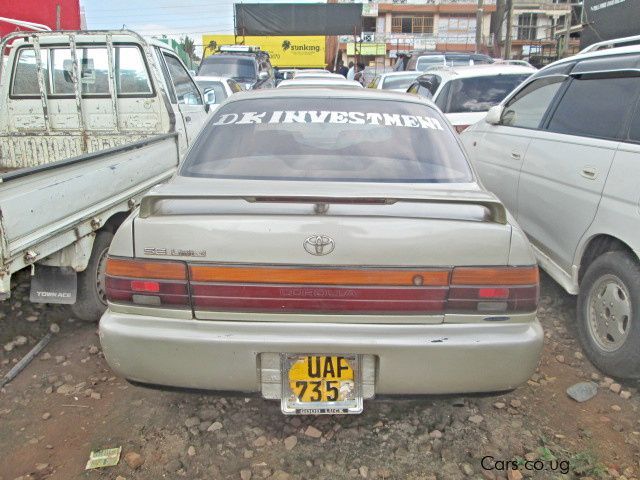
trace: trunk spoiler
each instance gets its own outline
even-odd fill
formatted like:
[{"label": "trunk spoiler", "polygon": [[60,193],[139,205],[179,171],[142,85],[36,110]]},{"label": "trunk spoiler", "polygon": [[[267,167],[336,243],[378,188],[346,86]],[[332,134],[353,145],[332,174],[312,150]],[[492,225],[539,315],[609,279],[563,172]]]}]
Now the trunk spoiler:
[{"label": "trunk spoiler", "polygon": [[176,191],[162,192],[163,188],[156,192],[150,192],[141,199],[139,218],[146,218],[162,215],[158,211],[157,206],[160,202],[175,200],[243,200],[249,203],[307,203],[316,205],[315,209],[316,213],[321,214],[326,212],[326,206],[333,204],[372,204],[389,205],[401,202],[413,203],[456,204],[482,206],[488,210],[491,222],[501,224],[507,224],[507,212],[502,203],[491,193],[475,190],[439,192],[433,192],[429,194],[403,195],[306,195],[302,194],[284,195],[279,195],[271,193],[256,195],[226,194],[219,194],[194,192],[184,193]]}]

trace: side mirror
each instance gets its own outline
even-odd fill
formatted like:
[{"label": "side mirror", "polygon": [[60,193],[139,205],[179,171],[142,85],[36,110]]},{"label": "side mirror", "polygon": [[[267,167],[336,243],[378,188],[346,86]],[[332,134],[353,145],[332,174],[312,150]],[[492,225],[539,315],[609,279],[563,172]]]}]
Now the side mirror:
[{"label": "side mirror", "polygon": [[264,81],[268,79],[269,77],[269,73],[266,71],[260,71],[258,75],[258,80],[260,81]]},{"label": "side mirror", "polygon": [[207,88],[209,89],[205,89],[203,93],[204,97],[204,101],[206,105],[212,105],[216,104],[216,97],[215,92],[213,88]]},{"label": "side mirror", "polygon": [[486,122],[492,125],[497,125],[500,123],[504,109],[503,105],[497,105],[490,108],[485,118]]}]

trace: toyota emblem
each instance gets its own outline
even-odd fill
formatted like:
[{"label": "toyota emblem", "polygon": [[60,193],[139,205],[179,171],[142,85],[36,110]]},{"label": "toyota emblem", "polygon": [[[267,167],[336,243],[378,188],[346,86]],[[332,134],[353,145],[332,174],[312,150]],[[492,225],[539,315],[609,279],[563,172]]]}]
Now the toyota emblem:
[{"label": "toyota emblem", "polygon": [[314,235],[305,239],[303,246],[306,251],[310,254],[318,256],[330,254],[334,250],[335,246],[334,240],[328,236],[322,235]]}]

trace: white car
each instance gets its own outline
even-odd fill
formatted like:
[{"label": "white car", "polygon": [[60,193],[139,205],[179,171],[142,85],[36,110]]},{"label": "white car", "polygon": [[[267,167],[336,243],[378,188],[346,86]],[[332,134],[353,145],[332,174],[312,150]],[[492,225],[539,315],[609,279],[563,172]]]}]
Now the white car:
[{"label": "white car", "polygon": [[405,71],[403,72],[389,72],[376,75],[374,79],[368,84],[367,88],[396,91],[397,92],[406,92],[408,88],[412,85],[418,76],[423,73],[416,71]]},{"label": "white car", "polygon": [[232,78],[217,76],[196,76],[194,79],[199,88],[203,91],[205,102],[210,105],[222,103],[228,97],[243,90],[242,86]]},{"label": "white car", "polygon": [[539,263],[569,294],[577,294],[577,331],[585,352],[593,363],[611,377],[640,378],[640,110],[640,45],[584,53],[558,61],[540,70],[487,114],[486,120],[469,128],[461,136],[485,186],[498,195],[518,221],[533,244]]},{"label": "white car", "polygon": [[407,91],[412,93],[431,98],[443,112],[459,133],[483,118],[491,107],[498,104],[516,87],[536,71],[531,67],[497,64],[455,67],[444,67],[431,70],[418,77]]},{"label": "white car", "polygon": [[336,79],[340,80],[340,79],[344,80],[346,78],[339,74],[333,73],[326,71],[312,71],[312,72],[301,70],[297,70],[294,75],[294,79],[303,79],[307,78],[314,79]]},{"label": "white car", "polygon": [[234,95],[216,110],[172,179],[143,198],[140,208],[118,231],[109,252],[106,278],[109,307],[100,324],[100,338],[106,360],[119,375],[143,384],[261,393],[266,398],[279,400],[285,414],[334,414],[362,412],[363,400],[379,394],[433,394],[509,390],[526,381],[537,366],[544,336],[537,318],[538,270],[527,239],[496,197],[478,184],[455,132],[431,102],[405,94],[358,89],[307,89],[267,89]]},{"label": "white car", "polygon": [[364,88],[359,82],[352,80],[347,80],[339,74],[339,78],[296,78],[289,80],[284,80],[279,84],[277,88],[320,87],[343,88]]}]

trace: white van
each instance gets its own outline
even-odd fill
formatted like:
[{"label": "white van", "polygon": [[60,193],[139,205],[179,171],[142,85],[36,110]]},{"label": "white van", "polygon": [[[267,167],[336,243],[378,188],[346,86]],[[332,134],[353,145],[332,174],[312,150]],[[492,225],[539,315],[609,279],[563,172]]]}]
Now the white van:
[{"label": "white van", "polygon": [[477,123],[462,133],[461,137],[485,186],[498,195],[518,221],[532,243],[540,265],[569,293],[578,295],[578,334],[585,352],[594,364],[609,375],[630,378],[640,378],[640,111],[640,44],[585,53],[558,61],[539,71],[508,96],[502,103],[489,111],[484,122]]}]

